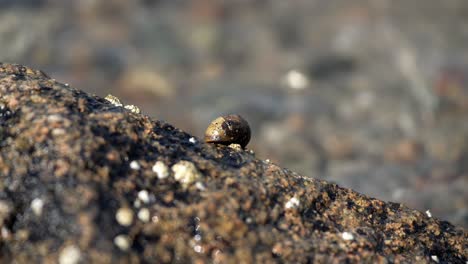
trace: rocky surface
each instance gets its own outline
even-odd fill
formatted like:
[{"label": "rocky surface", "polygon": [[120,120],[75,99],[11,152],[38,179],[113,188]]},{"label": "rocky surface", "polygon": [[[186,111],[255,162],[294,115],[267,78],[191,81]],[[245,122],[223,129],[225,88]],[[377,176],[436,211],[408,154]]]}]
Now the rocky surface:
[{"label": "rocky surface", "polygon": [[134,263],[143,262],[246,263],[291,262],[340,263],[344,262],[359,263],[467,263],[468,236],[465,230],[430,216],[430,212],[422,213],[399,204],[383,202],[327,182],[301,176],[267,161],[257,159],[252,151],[207,144],[168,124],[96,96],[92,96],[51,79],[43,72],[17,65],[0,64],[0,261],[21,263],[43,261],[49,263]]},{"label": "rocky surface", "polygon": [[129,1],[117,0],[96,1],[18,0],[0,0],[0,60],[21,63],[41,69],[72,86],[103,97],[109,94],[116,95],[128,104],[137,104],[146,114],[165,120],[191,134],[202,137],[208,123],[221,114],[236,113],[248,118],[255,140],[249,144],[258,157],[266,158],[302,174],[336,183],[382,200],[402,203],[421,211],[429,210],[436,216],[468,229],[468,118],[468,30],[468,0],[417,0],[396,2],[391,0],[239,1],[194,0],[190,1],[158,0]]}]

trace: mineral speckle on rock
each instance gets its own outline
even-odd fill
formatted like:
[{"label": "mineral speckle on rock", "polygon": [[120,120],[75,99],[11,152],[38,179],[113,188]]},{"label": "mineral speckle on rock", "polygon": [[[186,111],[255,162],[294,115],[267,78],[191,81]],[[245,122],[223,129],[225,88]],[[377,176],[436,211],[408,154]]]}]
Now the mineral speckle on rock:
[{"label": "mineral speckle on rock", "polygon": [[[221,145],[189,142],[192,136],[164,122],[116,106],[103,98],[92,96],[51,79],[40,71],[18,65],[0,64],[0,220],[1,228],[0,263],[62,262],[62,256],[88,263],[291,263],[428,263],[436,261],[443,263],[465,263],[467,259],[467,232],[449,223],[399,204],[377,200],[327,182],[306,177],[258,159],[249,151],[237,150]],[[43,207],[39,218],[31,207],[33,199],[42,199]],[[57,127],[66,132],[55,137],[52,132]],[[131,161],[138,161],[139,169],[135,170],[129,165]],[[143,190],[148,192],[150,199],[146,201]],[[140,208],[132,206],[137,200]]]}]

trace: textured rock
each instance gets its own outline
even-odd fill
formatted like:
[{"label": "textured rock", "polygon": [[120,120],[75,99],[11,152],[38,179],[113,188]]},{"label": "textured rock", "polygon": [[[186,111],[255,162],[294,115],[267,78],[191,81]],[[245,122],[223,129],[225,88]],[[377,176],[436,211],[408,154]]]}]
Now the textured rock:
[{"label": "textured rock", "polygon": [[[72,256],[71,262],[117,263],[122,262],[192,262],[235,263],[294,262],[339,263],[347,261],[356,263],[427,262],[466,263],[468,255],[468,236],[464,230],[399,204],[383,202],[327,182],[301,176],[271,163],[256,159],[252,152],[203,143],[171,125],[115,105],[104,99],[84,93],[57,82],[41,72],[17,65],[0,64],[0,217],[1,231],[0,250],[2,263],[14,260],[20,263],[35,261],[67,262],[64,256]],[[198,176],[182,184],[169,169],[167,177],[162,177],[152,169],[158,160],[168,168],[178,164],[193,164]],[[119,225],[116,215],[123,207],[132,218],[129,225]],[[39,215],[37,201],[42,201]]]}]

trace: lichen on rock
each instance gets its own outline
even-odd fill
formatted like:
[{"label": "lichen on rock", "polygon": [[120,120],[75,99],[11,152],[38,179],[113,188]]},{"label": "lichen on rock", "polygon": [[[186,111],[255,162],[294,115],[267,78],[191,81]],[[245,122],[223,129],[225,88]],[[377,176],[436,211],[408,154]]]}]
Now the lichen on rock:
[{"label": "lichen on rock", "polygon": [[[90,95],[53,80],[40,71],[18,65],[0,64],[0,253],[0,263],[61,261],[66,255],[84,263],[148,262],[153,263],[187,262],[242,263],[284,262],[293,263],[343,263],[399,263],[428,263],[436,259],[442,263],[465,263],[467,259],[467,233],[462,229],[399,204],[377,200],[327,182],[302,176],[268,162],[256,159],[252,152],[190,140],[192,136],[166,123],[115,105],[102,98]],[[185,168],[193,166],[196,177],[178,176],[180,162]],[[31,202],[38,198],[42,201],[39,215],[37,204],[31,210]]]}]

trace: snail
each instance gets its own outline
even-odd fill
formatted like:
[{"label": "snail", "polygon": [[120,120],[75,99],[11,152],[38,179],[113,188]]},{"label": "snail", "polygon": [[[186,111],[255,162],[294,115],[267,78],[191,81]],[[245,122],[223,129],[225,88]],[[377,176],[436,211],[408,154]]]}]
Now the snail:
[{"label": "snail", "polygon": [[243,149],[248,144],[251,136],[251,131],[248,122],[243,118],[240,115],[233,114],[229,115],[221,116],[212,121],[206,130],[204,138],[206,143],[224,144],[222,145],[239,144]]}]

